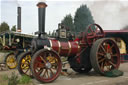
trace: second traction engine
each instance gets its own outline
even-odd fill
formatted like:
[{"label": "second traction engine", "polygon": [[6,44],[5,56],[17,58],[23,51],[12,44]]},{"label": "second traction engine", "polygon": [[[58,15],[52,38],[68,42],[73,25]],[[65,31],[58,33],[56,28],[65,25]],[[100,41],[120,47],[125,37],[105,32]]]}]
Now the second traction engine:
[{"label": "second traction engine", "polygon": [[[60,40],[57,38],[50,38],[46,37],[45,28],[45,8],[47,7],[46,3],[42,2],[41,2],[37,4],[39,13],[39,26],[38,37],[33,39],[32,41],[31,52],[27,52],[23,54],[21,58],[19,60],[18,69],[21,74],[25,74],[31,76],[32,76],[41,82],[47,83],[50,82],[54,81],[59,75],[61,71],[62,67],[62,63],[60,57],[61,56],[69,57],[68,58],[68,60],[71,68],[75,71],[81,73],[88,73],[93,67],[94,69],[94,70],[102,75],[104,75],[105,72],[110,71],[114,69],[118,69],[120,64],[120,53],[118,48],[116,44],[112,39],[108,38],[102,38],[106,35],[105,34],[103,30],[99,25],[95,24],[93,24],[89,25],[83,33],[81,33],[79,37],[73,40]],[[32,72],[32,75],[27,73],[29,68],[31,68],[30,72]],[[20,67],[23,65],[28,66],[28,68],[22,68]],[[24,64],[20,61],[24,60],[22,59],[26,60],[26,63]],[[63,33],[61,38],[66,38],[64,34],[66,33]],[[66,32],[64,29],[61,31]],[[29,60],[26,59],[30,59],[31,59],[31,62],[30,64],[30,60]],[[31,56],[31,58],[30,57],[28,58],[28,56]],[[26,70],[27,69],[27,71],[23,71]]]}]

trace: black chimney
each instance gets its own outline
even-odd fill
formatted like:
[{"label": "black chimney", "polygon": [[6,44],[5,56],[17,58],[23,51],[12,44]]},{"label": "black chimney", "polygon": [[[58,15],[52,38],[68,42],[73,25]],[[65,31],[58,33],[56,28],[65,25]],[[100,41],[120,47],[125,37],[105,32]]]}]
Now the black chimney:
[{"label": "black chimney", "polygon": [[48,5],[44,2],[40,2],[36,5],[38,6],[38,11],[39,25],[39,32],[37,33],[41,34],[45,34],[45,9],[47,6]]},{"label": "black chimney", "polygon": [[17,32],[21,32],[21,7],[17,7],[17,14],[18,12],[17,21]]}]

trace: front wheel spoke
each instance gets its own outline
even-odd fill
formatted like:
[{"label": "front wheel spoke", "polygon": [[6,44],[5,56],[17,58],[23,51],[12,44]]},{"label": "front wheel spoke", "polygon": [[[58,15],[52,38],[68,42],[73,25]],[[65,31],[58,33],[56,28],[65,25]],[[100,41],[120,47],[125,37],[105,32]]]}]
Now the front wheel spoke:
[{"label": "front wheel spoke", "polygon": [[55,63],[52,63],[52,66],[57,66],[59,64]]},{"label": "front wheel spoke", "polygon": [[52,75],[54,75],[53,71],[51,70],[53,69],[48,69],[51,71]]},{"label": "front wheel spoke", "polygon": [[41,60],[46,64],[46,60],[43,58],[41,57],[43,56],[40,56]]},{"label": "front wheel spoke", "polygon": [[46,77],[46,71],[47,73],[46,68],[42,76],[42,77]]},{"label": "front wheel spoke", "polygon": [[49,74],[48,69],[46,71],[48,79],[49,78],[50,78]]},{"label": "front wheel spoke", "polygon": [[40,75],[43,71],[44,69],[41,68],[37,74]]}]

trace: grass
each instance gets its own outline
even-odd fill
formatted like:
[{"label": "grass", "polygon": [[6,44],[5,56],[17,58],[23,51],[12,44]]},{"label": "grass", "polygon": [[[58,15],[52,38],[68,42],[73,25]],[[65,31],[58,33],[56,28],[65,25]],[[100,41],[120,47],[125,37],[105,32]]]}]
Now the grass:
[{"label": "grass", "polygon": [[11,77],[9,77],[8,81],[8,85],[17,85],[19,81],[18,79],[18,75],[16,75],[13,71]]},{"label": "grass", "polygon": [[2,80],[6,81],[7,79],[8,81],[8,75],[6,74],[2,75],[1,76]]},{"label": "grass", "polygon": [[31,78],[29,76],[23,75],[20,77],[19,78],[18,74],[15,74],[13,71],[10,77],[6,74],[2,75],[0,75],[0,85],[33,85],[31,81]]},{"label": "grass", "polygon": [[31,78],[28,76],[24,75],[23,74],[19,80],[19,83],[22,84],[27,84],[31,82]]}]

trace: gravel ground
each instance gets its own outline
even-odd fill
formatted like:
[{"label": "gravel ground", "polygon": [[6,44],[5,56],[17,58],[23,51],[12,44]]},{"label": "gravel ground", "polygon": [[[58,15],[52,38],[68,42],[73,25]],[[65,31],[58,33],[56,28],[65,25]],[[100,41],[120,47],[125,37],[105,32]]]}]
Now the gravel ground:
[{"label": "gravel ground", "polygon": [[[128,85],[128,63],[123,63],[125,64],[121,64],[120,69],[120,70],[124,72],[124,75],[119,77],[114,78],[110,78],[102,76],[101,76],[95,72],[93,71],[92,71],[87,74],[80,74],[76,73],[70,69],[68,69],[68,72],[71,74],[67,76],[61,76],[63,75],[59,76],[59,77],[58,79],[51,83],[45,84],[48,85]],[[3,74],[10,75],[11,75],[12,72],[14,72],[19,75],[18,71],[16,70],[18,69],[13,69],[15,70],[1,71],[0,70],[0,75],[5,75]],[[44,84],[43,84],[34,79],[32,80],[33,84],[30,85],[46,85]],[[0,81],[1,83],[0,85],[2,85],[2,82],[4,82],[4,81]],[[1,80],[1,77],[0,79]]]}]

